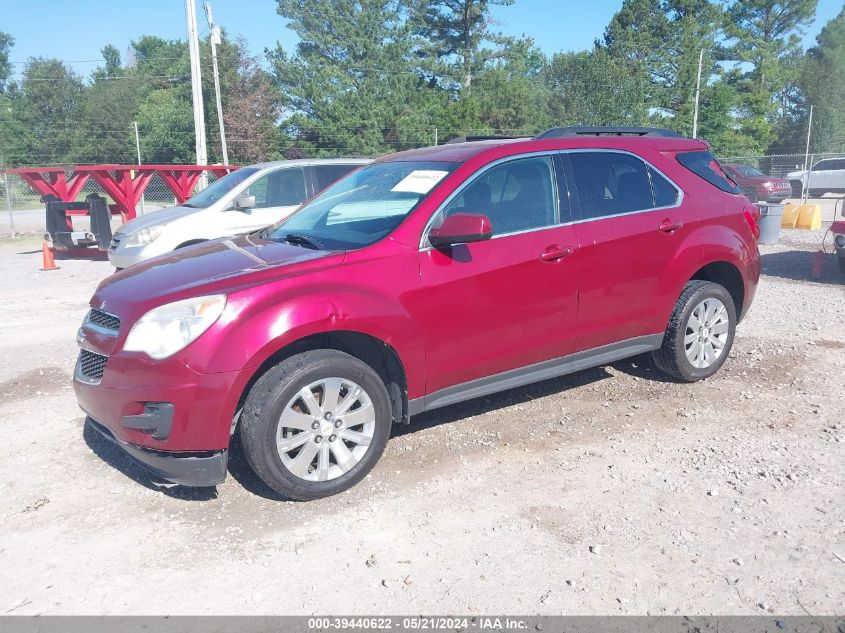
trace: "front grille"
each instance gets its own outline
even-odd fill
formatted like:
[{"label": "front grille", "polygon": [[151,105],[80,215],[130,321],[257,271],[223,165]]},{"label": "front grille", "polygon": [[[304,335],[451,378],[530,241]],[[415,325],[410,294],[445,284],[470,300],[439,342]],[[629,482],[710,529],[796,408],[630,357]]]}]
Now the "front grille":
[{"label": "front grille", "polygon": [[120,318],[116,316],[101,310],[92,308],[89,312],[86,321],[103,329],[117,332],[120,327]]},{"label": "front grille", "polygon": [[780,189],[789,189],[791,188],[791,184],[787,182],[779,182],[781,183],[777,183],[777,188]]},{"label": "front grille", "polygon": [[79,372],[84,379],[93,382],[99,382],[103,376],[105,366],[108,360],[106,356],[82,349],[78,361]]}]

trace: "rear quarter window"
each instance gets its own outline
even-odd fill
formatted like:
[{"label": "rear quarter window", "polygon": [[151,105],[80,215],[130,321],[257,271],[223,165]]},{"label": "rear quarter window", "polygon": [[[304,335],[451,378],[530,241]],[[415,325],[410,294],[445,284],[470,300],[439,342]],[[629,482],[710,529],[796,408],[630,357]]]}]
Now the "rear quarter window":
[{"label": "rear quarter window", "polygon": [[677,155],[678,160],[683,166],[697,175],[701,178],[723,191],[734,194],[741,194],[742,190],[729,176],[713,154],[707,151],[696,151],[692,152],[684,152]]}]

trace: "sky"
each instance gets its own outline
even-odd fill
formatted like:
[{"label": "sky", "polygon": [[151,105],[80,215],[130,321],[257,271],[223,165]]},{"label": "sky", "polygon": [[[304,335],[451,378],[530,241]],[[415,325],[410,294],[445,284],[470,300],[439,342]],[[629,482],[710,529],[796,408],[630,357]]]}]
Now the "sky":
[{"label": "sky", "polygon": [[[54,57],[64,60],[85,78],[100,64],[100,49],[107,44],[114,44],[124,56],[131,40],[143,34],[155,35],[169,39],[186,39],[184,0],[144,0],[132,2],[121,0],[0,0],[0,30],[11,34],[16,41],[10,57],[19,73],[28,58],[33,56]],[[621,5],[621,0],[518,0],[513,6],[494,8],[499,30],[509,35],[531,36],[546,54],[589,48]],[[215,22],[226,29],[230,36],[244,36],[253,54],[259,54],[280,42],[286,50],[293,51],[296,41],[294,34],[285,27],[286,21],[276,13],[275,0],[211,0]],[[804,45],[811,46],[821,28],[842,9],[842,0],[819,0],[816,22],[805,32]],[[208,28],[202,9],[202,0],[197,0],[198,22],[201,34],[207,34]]]}]

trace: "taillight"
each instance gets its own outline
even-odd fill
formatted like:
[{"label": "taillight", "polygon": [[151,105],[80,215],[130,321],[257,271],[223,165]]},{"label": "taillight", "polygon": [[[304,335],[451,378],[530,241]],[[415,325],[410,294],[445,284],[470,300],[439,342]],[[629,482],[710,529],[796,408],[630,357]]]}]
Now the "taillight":
[{"label": "taillight", "polygon": [[743,209],[743,214],[750,227],[755,240],[759,239],[760,234],[760,230],[758,225],[758,221],[760,217],[760,210],[755,204],[748,204]]}]

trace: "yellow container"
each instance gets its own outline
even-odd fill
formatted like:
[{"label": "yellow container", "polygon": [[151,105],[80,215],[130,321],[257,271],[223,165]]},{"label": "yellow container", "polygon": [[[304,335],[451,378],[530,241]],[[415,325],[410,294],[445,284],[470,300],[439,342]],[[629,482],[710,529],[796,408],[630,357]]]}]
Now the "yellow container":
[{"label": "yellow container", "polygon": [[784,205],[781,223],[781,228],[794,228],[799,216],[800,209],[802,205],[793,203],[788,203]]},{"label": "yellow container", "polygon": [[800,229],[817,230],[821,229],[821,208],[819,204],[808,204],[804,205],[801,205],[795,227]]}]

